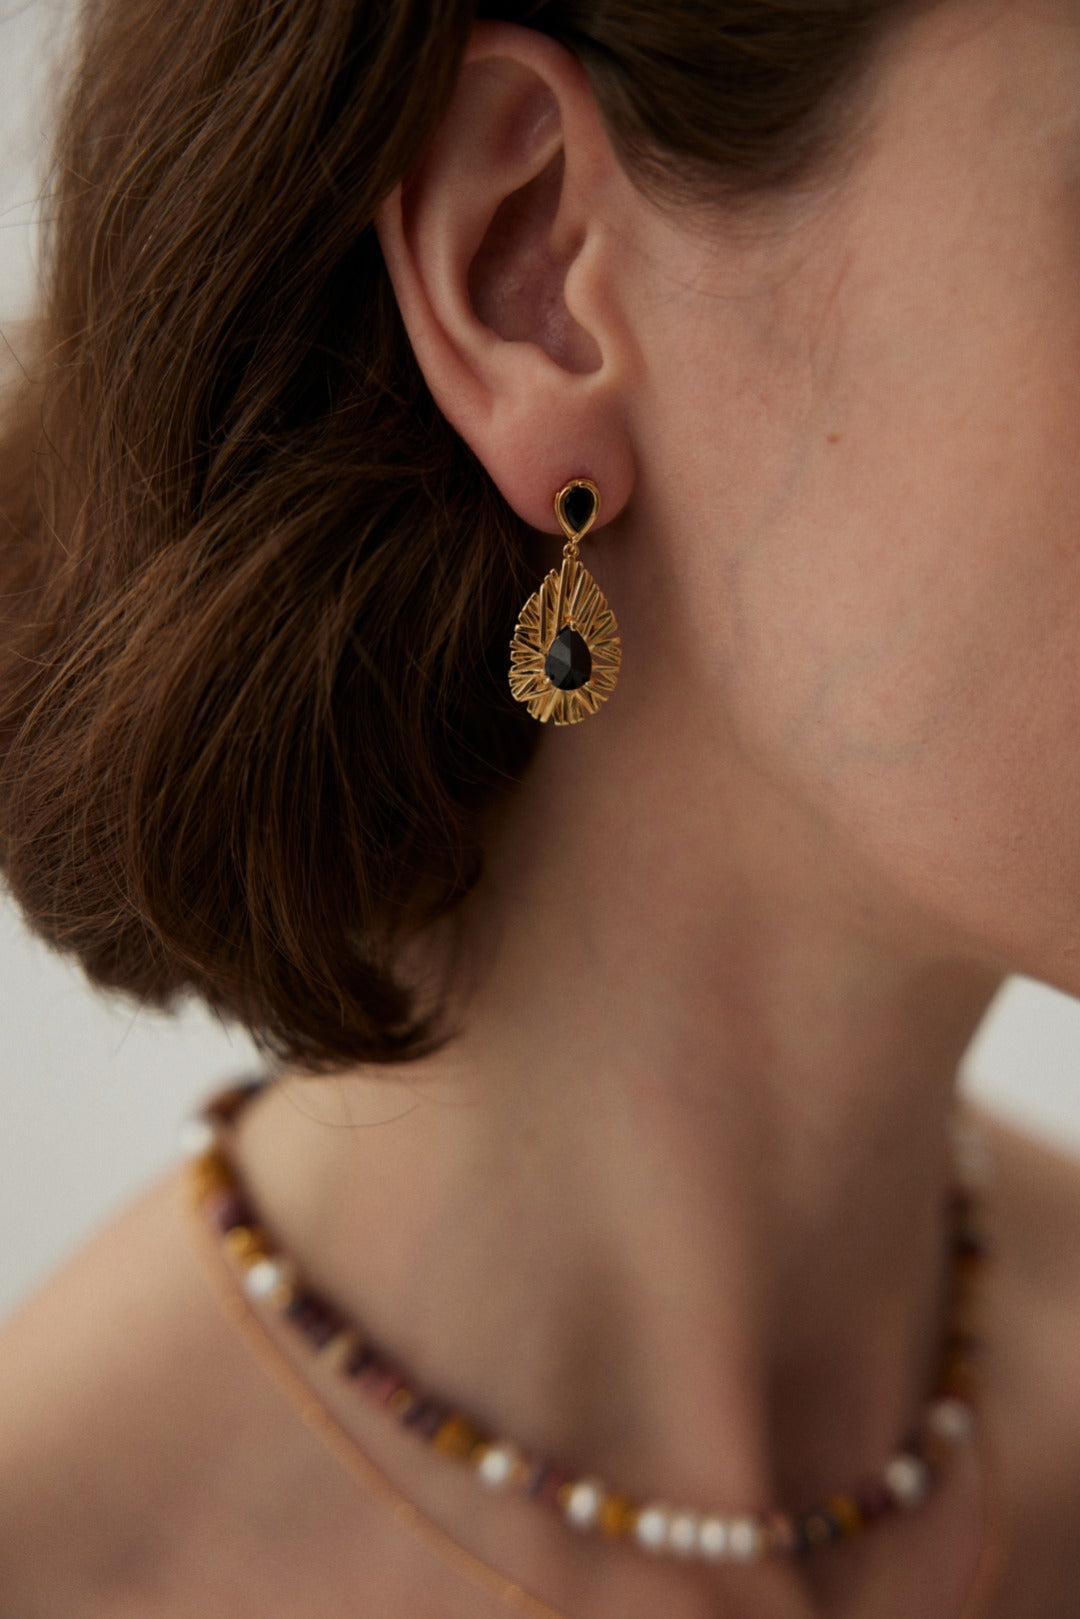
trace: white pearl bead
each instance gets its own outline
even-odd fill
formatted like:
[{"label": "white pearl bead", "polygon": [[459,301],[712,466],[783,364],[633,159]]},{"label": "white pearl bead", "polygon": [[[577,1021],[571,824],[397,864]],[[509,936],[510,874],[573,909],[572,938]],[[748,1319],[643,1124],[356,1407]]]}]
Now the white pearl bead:
[{"label": "white pearl bead", "polygon": [[654,1503],[640,1510],[637,1517],[634,1532],[637,1540],[646,1550],[657,1551],[667,1544],[671,1515],[670,1511],[666,1506]]},{"label": "white pearl bead", "polygon": [[933,1402],[927,1413],[927,1426],[934,1435],[950,1443],[959,1445],[971,1439],[974,1429],[974,1417],[971,1408],[964,1402],[955,1398],[947,1397]]},{"label": "white pearl bead", "polygon": [[565,1516],[572,1526],[580,1530],[585,1530],[594,1526],[598,1519],[607,1493],[598,1479],[588,1478],[576,1482],[569,1490],[565,1505]]},{"label": "white pearl bead", "polygon": [[728,1546],[731,1557],[738,1561],[751,1561],[757,1556],[759,1549],[759,1539],[756,1525],[753,1520],[746,1518],[735,1518],[730,1524],[728,1532]]},{"label": "white pearl bead", "polygon": [[927,1495],[930,1484],[929,1470],[922,1460],[910,1454],[901,1453],[890,1460],[884,1471],[883,1480],[886,1489],[901,1507],[913,1507],[921,1503]]},{"label": "white pearl bead", "polygon": [[716,1560],[726,1556],[729,1549],[729,1532],[727,1523],[719,1517],[711,1516],[702,1520],[698,1529],[698,1544],[700,1552],[704,1557]]},{"label": "white pearl bead", "polygon": [[253,1298],[265,1298],[270,1296],[276,1288],[288,1279],[286,1267],[282,1262],[265,1256],[258,1260],[245,1271],[243,1281],[246,1292]]},{"label": "white pearl bead", "polygon": [[668,1544],[673,1551],[682,1556],[690,1556],[697,1550],[700,1519],[698,1515],[690,1511],[678,1511],[672,1515],[668,1528]]},{"label": "white pearl bead", "polygon": [[218,1145],[219,1135],[217,1127],[212,1120],[202,1115],[196,1114],[184,1120],[181,1124],[179,1134],[181,1150],[188,1156],[193,1158],[201,1156]]},{"label": "white pearl bead", "polygon": [[521,1453],[513,1443],[506,1441],[489,1446],[479,1462],[478,1471],[481,1479],[485,1484],[494,1489],[504,1488],[510,1483],[521,1459]]}]

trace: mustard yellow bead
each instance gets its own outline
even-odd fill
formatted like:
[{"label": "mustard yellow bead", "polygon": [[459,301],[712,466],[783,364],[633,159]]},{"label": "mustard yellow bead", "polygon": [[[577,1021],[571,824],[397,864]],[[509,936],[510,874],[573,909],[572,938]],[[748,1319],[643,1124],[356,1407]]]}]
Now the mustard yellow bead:
[{"label": "mustard yellow bead", "polygon": [[853,1497],[841,1494],[832,1494],[825,1500],[825,1509],[838,1525],[843,1535],[849,1538],[859,1532],[863,1527],[863,1517]]},{"label": "mustard yellow bead", "polygon": [[268,1251],[264,1233],[253,1227],[238,1226],[231,1229],[224,1238],[224,1243],[230,1254],[237,1262],[246,1267],[265,1257]]},{"label": "mustard yellow bead", "polygon": [[216,1150],[210,1150],[193,1161],[189,1170],[190,1180],[198,1195],[206,1195],[214,1191],[232,1189],[236,1184],[234,1175],[226,1159]]},{"label": "mustard yellow bead", "polygon": [[600,1525],[602,1533],[609,1538],[622,1538],[632,1533],[636,1520],[636,1510],[625,1495],[615,1494],[606,1497],[600,1509]]},{"label": "mustard yellow bead", "polygon": [[458,1413],[454,1413],[445,1420],[435,1434],[432,1445],[442,1453],[468,1460],[481,1442],[480,1436],[467,1420]]}]

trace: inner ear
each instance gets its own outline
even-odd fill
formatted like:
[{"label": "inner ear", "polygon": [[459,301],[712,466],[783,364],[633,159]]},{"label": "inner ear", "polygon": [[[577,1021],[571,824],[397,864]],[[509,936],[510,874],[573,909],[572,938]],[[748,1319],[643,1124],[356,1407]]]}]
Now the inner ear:
[{"label": "inner ear", "polygon": [[554,227],[564,180],[564,156],[561,148],[535,177],[505,198],[496,210],[468,271],[468,295],[477,320],[504,340],[535,343],[566,371],[584,374],[600,369],[601,355],[595,340],[572,318],[565,301],[565,280],[579,244],[561,253],[554,250]]}]

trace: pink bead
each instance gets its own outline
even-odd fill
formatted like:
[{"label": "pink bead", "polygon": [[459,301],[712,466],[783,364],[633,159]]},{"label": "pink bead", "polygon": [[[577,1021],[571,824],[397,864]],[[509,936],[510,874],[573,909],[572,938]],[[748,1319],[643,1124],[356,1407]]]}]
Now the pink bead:
[{"label": "pink bead", "polygon": [[549,1504],[557,1506],[561,1504],[558,1499],[560,1490],[570,1481],[570,1475],[552,1464],[548,1464],[537,1494],[537,1498]]},{"label": "pink bead", "polygon": [[356,1380],[366,1391],[375,1402],[385,1406],[397,1390],[407,1386],[404,1378],[393,1368],[381,1362],[373,1361],[359,1373]]},{"label": "pink bead", "polygon": [[790,1554],[795,1551],[797,1540],[796,1527],[793,1519],[789,1513],[777,1511],[769,1514],[762,1520],[772,1545],[779,1554]]}]

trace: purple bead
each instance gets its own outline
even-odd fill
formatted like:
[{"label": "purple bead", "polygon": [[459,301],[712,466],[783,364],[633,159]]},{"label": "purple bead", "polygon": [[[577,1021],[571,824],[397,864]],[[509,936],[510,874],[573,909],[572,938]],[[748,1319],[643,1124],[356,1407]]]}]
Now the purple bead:
[{"label": "purple bead", "polygon": [[371,1348],[361,1343],[352,1352],[343,1368],[344,1376],[358,1380],[376,1358]]},{"label": "purple bead", "polygon": [[203,1200],[202,1207],[203,1214],[214,1231],[222,1235],[238,1226],[251,1225],[254,1218],[253,1213],[240,1191],[235,1189],[224,1188],[210,1194]]},{"label": "purple bead", "polygon": [[561,1469],[549,1463],[545,1467],[544,1476],[536,1493],[536,1498],[550,1505],[559,1506],[558,1495],[563,1486],[570,1481],[570,1476]]},{"label": "purple bead", "polygon": [[422,1437],[432,1441],[450,1414],[449,1408],[430,1400],[426,1405],[425,1411],[416,1421],[414,1425],[417,1433]]},{"label": "purple bead", "polygon": [[301,1319],[310,1309],[313,1301],[311,1296],[308,1292],[298,1289],[290,1300],[285,1313],[288,1318],[298,1323]]},{"label": "purple bead", "polygon": [[362,1365],[358,1367],[354,1375],[357,1382],[366,1388],[372,1387],[387,1370],[386,1364],[373,1353],[368,1353]]},{"label": "purple bead", "polygon": [[410,1403],[399,1412],[399,1418],[403,1425],[414,1428],[428,1408],[428,1401],[421,1395],[413,1393],[410,1399]]},{"label": "purple bead", "polygon": [[531,1497],[538,1497],[541,1493],[549,1469],[547,1463],[541,1459],[533,1463],[525,1479],[523,1487],[525,1493]]},{"label": "purple bead", "polygon": [[855,1500],[865,1523],[872,1523],[885,1516],[894,1509],[895,1504],[881,1480],[867,1480],[855,1491]]},{"label": "purple bead", "polygon": [[340,1320],[327,1312],[316,1311],[302,1323],[302,1331],[316,1349],[322,1349],[335,1336],[341,1325]]},{"label": "purple bead", "polygon": [[324,1302],[311,1292],[299,1291],[289,1302],[285,1314],[313,1345],[318,1348],[324,1347],[339,1329],[341,1321]]}]

